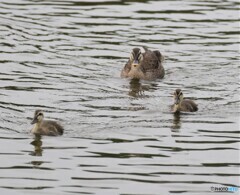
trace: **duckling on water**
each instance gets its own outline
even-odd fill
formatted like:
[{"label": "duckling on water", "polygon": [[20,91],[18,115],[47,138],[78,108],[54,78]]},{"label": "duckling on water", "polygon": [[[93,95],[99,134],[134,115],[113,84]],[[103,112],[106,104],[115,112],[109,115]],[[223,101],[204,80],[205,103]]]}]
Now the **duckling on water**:
[{"label": "duckling on water", "polygon": [[181,90],[182,89],[176,89],[176,91],[174,93],[174,104],[172,106],[172,110],[174,113],[178,113],[182,111],[185,112],[195,112],[199,109],[198,108],[197,104],[193,101],[188,99],[184,99],[183,94]]},{"label": "duckling on water", "polygon": [[64,130],[62,126],[56,122],[55,121],[47,120],[43,120],[44,117],[43,112],[42,110],[36,110],[34,114],[34,117],[31,123],[32,124],[34,124],[34,126],[31,131],[31,133],[40,135],[44,135],[53,136],[62,135]]},{"label": "duckling on water", "polygon": [[121,73],[121,77],[128,77],[134,79],[154,80],[159,78],[163,78],[165,74],[165,71],[163,66],[162,65],[163,59],[164,59],[162,55],[158,50],[154,51],[149,50],[145,47],[143,47],[145,51],[143,54],[139,48],[134,48],[131,53],[130,57],[128,61],[124,67]]}]

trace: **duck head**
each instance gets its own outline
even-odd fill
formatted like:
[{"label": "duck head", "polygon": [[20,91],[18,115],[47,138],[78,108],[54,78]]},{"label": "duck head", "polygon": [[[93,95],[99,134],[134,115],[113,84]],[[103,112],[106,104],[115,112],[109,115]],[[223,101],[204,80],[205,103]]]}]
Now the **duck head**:
[{"label": "duck head", "polygon": [[143,54],[142,54],[140,49],[138,48],[134,48],[131,53],[130,55],[131,69],[139,69],[140,65],[141,61],[142,63],[143,58]]},{"label": "duck head", "polygon": [[174,93],[174,104],[177,105],[181,105],[181,103],[183,99],[183,94],[181,90],[182,89],[176,89],[176,91]]},{"label": "duck head", "polygon": [[174,113],[178,113],[180,110],[181,105],[183,98],[183,94],[181,90],[182,89],[176,89],[176,91],[174,93],[174,100],[173,111]]},{"label": "duck head", "polygon": [[36,110],[34,114],[33,120],[32,120],[31,124],[33,124],[38,123],[42,121],[44,117],[43,112],[42,110]]}]

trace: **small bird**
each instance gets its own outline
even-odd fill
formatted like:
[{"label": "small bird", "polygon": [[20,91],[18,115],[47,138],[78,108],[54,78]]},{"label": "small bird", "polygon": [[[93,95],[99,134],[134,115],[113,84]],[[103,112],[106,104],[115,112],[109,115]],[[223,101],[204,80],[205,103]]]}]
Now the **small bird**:
[{"label": "small bird", "polygon": [[145,47],[143,47],[145,51],[143,54],[139,48],[134,48],[131,53],[128,61],[121,72],[121,77],[126,78],[128,77],[134,79],[154,80],[159,78],[163,78],[165,74],[165,72],[164,68],[162,64],[164,58],[161,53],[157,50],[156,51],[152,51],[148,49]]},{"label": "small bird", "polygon": [[193,101],[188,99],[184,99],[183,94],[181,90],[182,89],[176,89],[176,91],[174,93],[174,104],[172,106],[172,110],[174,113],[178,113],[182,111],[185,112],[195,112],[199,109],[198,108],[197,104]]},{"label": "small bird", "polygon": [[34,126],[31,131],[31,133],[39,135],[44,135],[53,136],[62,135],[64,130],[62,126],[56,122],[55,121],[47,120],[43,120],[44,117],[43,112],[42,110],[36,110],[34,114],[34,117],[31,123],[32,124],[34,124]]}]

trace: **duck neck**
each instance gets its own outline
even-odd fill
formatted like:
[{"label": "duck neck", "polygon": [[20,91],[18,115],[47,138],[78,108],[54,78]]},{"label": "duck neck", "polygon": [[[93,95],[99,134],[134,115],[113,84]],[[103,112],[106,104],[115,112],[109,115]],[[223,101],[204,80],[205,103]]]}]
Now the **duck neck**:
[{"label": "duck neck", "polygon": [[129,76],[132,78],[140,79],[144,77],[144,74],[140,67],[136,68],[132,68],[129,73]]},{"label": "duck neck", "polygon": [[173,108],[173,112],[179,112],[181,107],[181,102],[178,104],[174,104]]},{"label": "duck neck", "polygon": [[35,122],[34,126],[31,131],[33,133],[38,133],[39,129],[40,129],[41,121],[40,121],[36,123]]}]

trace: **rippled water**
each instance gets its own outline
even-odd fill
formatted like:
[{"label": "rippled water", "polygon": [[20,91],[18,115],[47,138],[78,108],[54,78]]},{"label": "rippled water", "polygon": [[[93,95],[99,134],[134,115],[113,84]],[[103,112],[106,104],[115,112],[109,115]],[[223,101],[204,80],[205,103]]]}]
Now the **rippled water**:
[{"label": "rippled water", "polygon": [[[239,156],[239,14],[239,2],[234,0],[196,1],[192,0],[186,1],[121,1],[115,0],[97,1],[4,0],[0,2],[0,114],[0,190],[1,194],[134,194],[213,194],[210,187],[240,187]],[[165,56],[164,66],[167,74],[163,80],[138,82],[120,78],[120,72],[128,58],[132,47],[147,46],[151,49],[159,49]],[[65,134],[60,137],[35,137],[29,133],[31,127],[30,123],[34,110],[39,108],[45,110],[45,117],[59,120],[65,127]],[[199,112],[191,114],[172,115],[169,107],[173,102],[172,93],[177,88],[182,88],[185,96],[193,99],[199,104]]]}]

